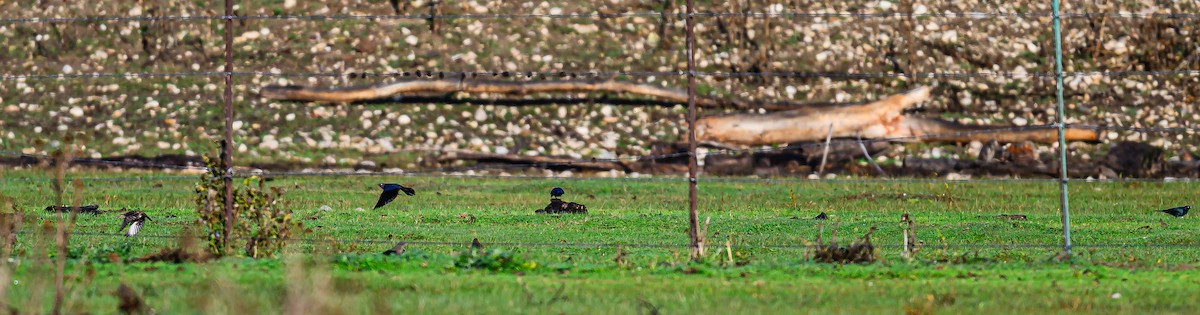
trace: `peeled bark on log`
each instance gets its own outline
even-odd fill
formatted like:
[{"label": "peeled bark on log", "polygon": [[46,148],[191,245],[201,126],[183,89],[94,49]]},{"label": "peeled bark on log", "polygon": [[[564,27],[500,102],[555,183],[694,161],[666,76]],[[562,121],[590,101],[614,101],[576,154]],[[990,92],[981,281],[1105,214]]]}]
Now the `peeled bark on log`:
[{"label": "peeled bark on log", "polygon": [[810,107],[781,112],[761,114],[734,114],[703,117],[696,122],[697,140],[702,141],[711,141],[739,145],[752,146],[799,142],[809,142],[825,139],[830,132],[831,124],[833,137],[850,137],[862,134],[864,138],[875,138],[884,137],[893,132],[885,128],[890,125],[895,125],[902,117],[902,109],[929,99],[929,87],[922,87],[901,95],[897,95],[875,102],[856,105],[832,107]]},{"label": "peeled bark on log", "polygon": [[[832,107],[816,107],[761,114],[734,114],[703,117],[697,121],[697,139],[734,145],[751,146],[771,145],[785,143],[821,141],[829,135],[831,124],[833,138],[848,138],[860,136],[872,139],[895,139],[899,141],[926,142],[959,142],[982,141],[1015,142],[1030,141],[1044,143],[1057,142],[1057,129],[1037,127],[999,126],[968,126],[938,119],[908,117],[903,115],[903,109],[929,99],[929,87],[921,87],[900,95],[895,95],[875,102],[857,105]],[[1099,135],[1094,129],[1066,128],[1067,141],[1099,141]]]}]

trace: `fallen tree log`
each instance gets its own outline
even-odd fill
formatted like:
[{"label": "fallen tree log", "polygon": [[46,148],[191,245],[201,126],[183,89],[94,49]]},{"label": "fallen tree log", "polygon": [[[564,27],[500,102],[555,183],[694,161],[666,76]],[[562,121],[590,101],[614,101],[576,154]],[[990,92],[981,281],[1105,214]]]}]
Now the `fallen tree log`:
[{"label": "fallen tree log", "polygon": [[[643,95],[684,104],[688,101],[688,94],[684,91],[651,85],[622,82],[604,79],[593,79],[517,82],[490,80],[447,79],[429,80],[412,79],[395,82],[335,89],[325,89],[291,85],[287,86],[265,86],[260,91],[260,96],[274,100],[304,101],[334,103],[345,103],[375,100],[392,97],[397,95],[461,93],[484,93],[518,95],[542,93],[595,92],[625,93]],[[749,109],[750,105],[745,101],[734,99],[723,99],[704,97],[696,97],[697,105],[704,106]],[[776,108],[784,106],[795,108],[796,104],[767,104]]]},{"label": "fallen tree log", "polygon": [[450,151],[437,157],[438,161],[443,163],[461,160],[472,160],[478,163],[499,163],[509,165],[515,165],[526,164],[532,167],[552,169],[558,168],[565,169],[598,170],[612,170],[631,171],[630,167],[623,163],[608,161],[594,161],[567,157],[545,156],[533,156],[510,154],[501,154],[466,151]]},{"label": "fallen tree log", "polygon": [[[805,106],[795,103],[757,103],[740,99],[697,97],[696,102],[701,106],[745,109],[762,108],[775,111],[764,113],[743,113],[705,116],[696,121],[697,140],[719,147],[743,147],[819,141],[827,137],[844,138],[886,139],[890,141],[921,142],[961,142],[980,141],[1053,143],[1057,141],[1057,130],[1043,126],[970,126],[937,119],[904,116],[903,110],[929,99],[931,88],[920,87],[906,93],[892,96],[871,103],[831,106]],[[460,79],[412,80],[336,89],[327,89],[297,86],[265,86],[259,94],[266,99],[337,103],[356,102],[384,99],[398,95],[424,95],[434,93],[474,93],[520,95],[547,93],[607,92],[643,95],[672,102],[685,103],[688,99],[687,92],[657,86],[600,79],[518,82],[458,78]],[[1065,135],[1068,141],[1099,141],[1098,131],[1089,129],[1068,128]]]},{"label": "fallen tree log", "polygon": [[[259,96],[270,100],[330,103],[355,103],[385,101],[397,101],[396,96],[404,96],[399,101],[463,102],[464,100],[444,96],[450,93],[460,93],[522,95],[542,93],[578,93],[583,92],[622,93],[648,96],[664,102],[655,103],[632,99],[610,99],[606,97],[573,101],[597,101],[644,105],[671,106],[688,103],[687,91],[652,85],[614,81],[610,79],[588,79],[518,82],[460,78],[456,79],[409,79],[395,82],[330,89],[295,85],[265,85],[259,92]],[[710,108],[759,109],[770,111],[780,111],[819,106],[839,105],[833,103],[763,102],[705,96],[696,96],[697,106]],[[536,100],[490,99],[471,99],[464,101],[509,106],[516,106],[530,104],[545,104]]]}]

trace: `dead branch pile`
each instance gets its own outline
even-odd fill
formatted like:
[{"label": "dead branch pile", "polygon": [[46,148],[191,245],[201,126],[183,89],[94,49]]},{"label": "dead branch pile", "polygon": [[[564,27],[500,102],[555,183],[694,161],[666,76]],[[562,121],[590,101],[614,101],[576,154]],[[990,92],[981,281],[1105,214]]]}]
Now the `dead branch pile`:
[{"label": "dead branch pile", "polygon": [[877,230],[873,225],[868,232],[860,239],[850,244],[850,246],[838,246],[836,240],[836,224],[834,230],[831,234],[829,244],[824,244],[821,237],[820,233],[818,234],[817,245],[813,251],[812,256],[814,261],[825,263],[847,264],[852,263],[872,263],[876,261],[877,257],[874,246],[870,243],[870,235]]}]

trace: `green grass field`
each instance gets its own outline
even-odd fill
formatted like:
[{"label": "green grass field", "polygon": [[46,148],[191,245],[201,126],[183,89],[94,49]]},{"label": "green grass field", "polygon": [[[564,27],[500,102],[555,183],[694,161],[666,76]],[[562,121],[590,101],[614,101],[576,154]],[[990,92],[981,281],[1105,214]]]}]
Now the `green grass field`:
[{"label": "green grass field", "polygon": [[[192,200],[193,177],[163,178],[161,173],[104,173],[81,171],[67,175],[86,179],[82,203],[99,203],[104,210],[141,209],[154,218],[137,238],[95,234],[118,232],[118,213],[80,216],[70,246],[66,280],[68,313],[117,313],[118,300],[113,293],[121,282],[131,285],[159,314],[218,313],[648,313],[651,305],[663,313],[1015,313],[1188,313],[1197,306],[1189,297],[1200,292],[1200,274],[1190,267],[1200,261],[1194,216],[1178,219],[1150,211],[1190,203],[1197,183],[1117,182],[1071,184],[1074,258],[1057,261],[1062,239],[1056,182],[831,181],[773,181],[708,178],[700,183],[701,221],[709,220],[707,238],[712,246],[700,262],[690,262],[687,247],[687,184],[679,179],[526,179],[362,176],[277,178],[268,185],[286,188],[284,201],[308,229],[277,258],[257,260],[233,257],[197,264],[112,262],[112,254],[128,260],[177,244],[173,237],[197,218]],[[41,209],[55,202],[49,174],[40,171],[2,170],[0,193],[28,215],[16,251],[5,270],[8,302],[23,312],[48,313],[54,298],[54,263],[45,254],[52,240],[38,233],[41,220],[60,220]],[[873,226],[879,261],[868,265],[838,265],[812,262],[806,245],[814,243],[819,230],[836,227],[840,243],[859,237]],[[458,268],[454,262],[476,236],[488,247],[513,251],[524,267],[498,270]],[[536,215],[552,186],[566,187],[566,200],[587,204],[587,215]],[[419,191],[415,197],[402,196],[384,209],[371,210],[381,181],[409,184]],[[901,214],[907,212],[915,219],[917,238],[925,243],[911,260],[901,257]],[[378,254],[400,240],[411,242],[405,255],[390,258]],[[998,214],[1026,214],[1025,222],[994,218]],[[831,216],[824,226],[810,218],[822,211]],[[733,250],[734,264],[724,250],[727,240]],[[615,260],[619,248],[626,253],[620,264]],[[119,177],[140,177],[144,180],[112,180]]]}]

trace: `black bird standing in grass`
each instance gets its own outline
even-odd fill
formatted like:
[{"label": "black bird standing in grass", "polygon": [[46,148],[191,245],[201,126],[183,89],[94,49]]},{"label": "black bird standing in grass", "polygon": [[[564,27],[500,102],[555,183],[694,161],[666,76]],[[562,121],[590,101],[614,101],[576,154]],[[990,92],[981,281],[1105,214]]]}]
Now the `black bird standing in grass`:
[{"label": "black bird standing in grass", "polygon": [[141,211],[132,210],[122,214],[119,218],[123,220],[123,223],[119,230],[123,230],[127,227],[129,227],[128,231],[125,234],[126,237],[134,236],[138,233],[144,224],[144,221],[148,220],[153,221],[153,219]]},{"label": "black bird standing in grass", "polygon": [[814,220],[826,220],[827,218],[827,214],[824,212],[822,212],[815,217],[814,216]]},{"label": "black bird standing in grass", "polygon": [[559,187],[556,187],[551,190],[550,194],[553,200],[554,199],[558,199],[565,193],[564,189],[563,189]]},{"label": "black bird standing in grass", "polygon": [[1183,206],[1169,209],[1161,210],[1155,210],[1158,212],[1163,212],[1171,215],[1177,218],[1180,218],[1186,215],[1190,209],[1190,205],[1186,205],[1188,206]]},{"label": "black bird standing in grass", "polygon": [[404,242],[400,242],[392,248],[382,253],[384,255],[399,255],[404,253],[405,251],[405,247],[406,243]]},{"label": "black bird standing in grass", "polygon": [[397,184],[377,184],[383,190],[374,208],[377,209],[391,202],[398,196],[401,191],[410,196],[415,196],[415,191],[414,189]]}]

